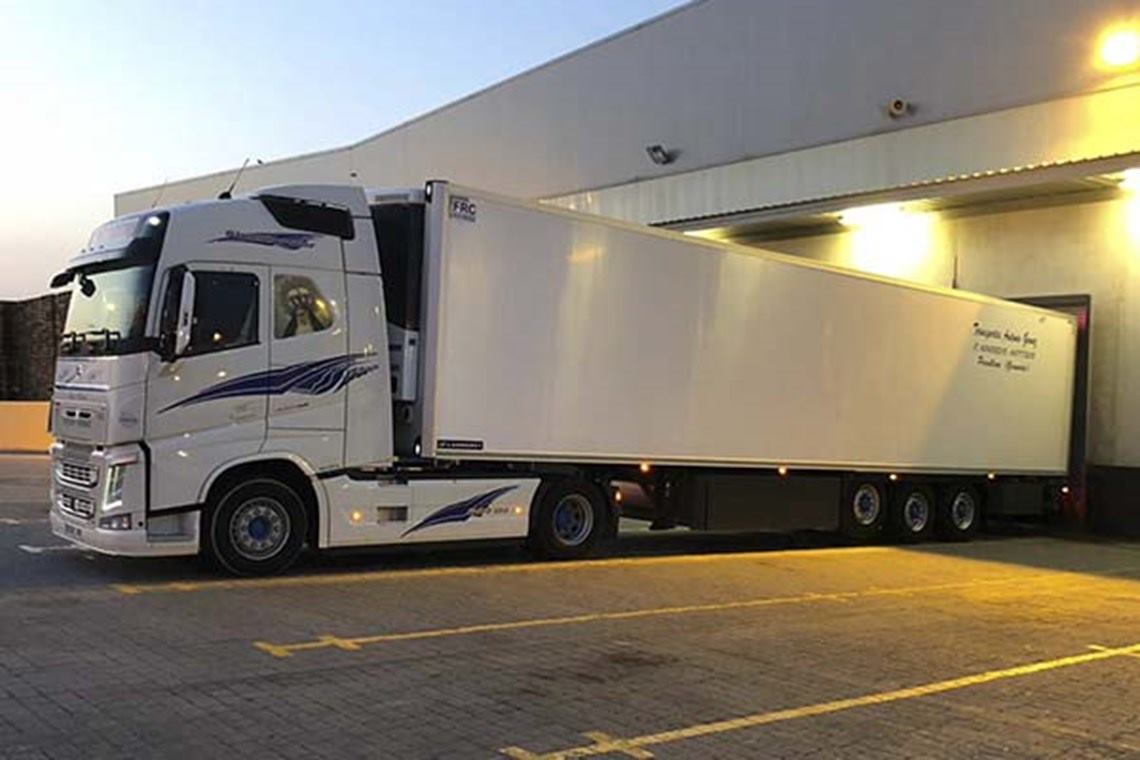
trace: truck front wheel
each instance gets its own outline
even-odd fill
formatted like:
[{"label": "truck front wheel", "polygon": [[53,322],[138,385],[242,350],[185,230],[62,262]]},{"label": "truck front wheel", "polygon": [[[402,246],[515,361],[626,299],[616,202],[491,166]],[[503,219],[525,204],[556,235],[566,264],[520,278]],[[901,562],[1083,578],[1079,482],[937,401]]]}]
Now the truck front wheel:
[{"label": "truck front wheel", "polygon": [[607,529],[609,518],[606,501],[599,487],[590,482],[582,480],[555,481],[543,486],[539,494],[535,520],[531,526],[531,544],[538,555],[545,558],[570,559],[587,555],[594,550]]},{"label": "truck front wheel", "polygon": [[267,575],[282,572],[296,561],[303,548],[306,532],[306,515],[302,500],[290,486],[273,478],[264,477],[238,483],[222,494],[210,511],[207,547],[210,556],[224,569],[236,575]]}]

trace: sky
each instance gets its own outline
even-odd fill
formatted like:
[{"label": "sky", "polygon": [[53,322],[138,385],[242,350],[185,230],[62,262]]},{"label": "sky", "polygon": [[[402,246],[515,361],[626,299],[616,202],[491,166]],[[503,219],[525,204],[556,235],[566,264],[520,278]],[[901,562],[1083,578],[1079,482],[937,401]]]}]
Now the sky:
[{"label": "sky", "polygon": [[45,293],[49,278],[85,244],[92,228],[112,217],[114,193],[239,166],[245,158],[269,160],[352,143],[682,4],[679,0],[443,0],[417,3],[404,0],[341,1],[281,0],[222,0],[167,2],[0,0],[0,295],[3,300]]}]

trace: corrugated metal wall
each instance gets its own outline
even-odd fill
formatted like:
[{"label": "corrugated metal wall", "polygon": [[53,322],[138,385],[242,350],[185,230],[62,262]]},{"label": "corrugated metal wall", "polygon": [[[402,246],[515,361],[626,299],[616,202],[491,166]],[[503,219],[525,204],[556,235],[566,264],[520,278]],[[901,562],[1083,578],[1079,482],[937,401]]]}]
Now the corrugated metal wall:
[{"label": "corrugated metal wall", "polygon": [[0,302],[0,400],[48,400],[51,395],[54,373],[54,363],[65,318],[69,294],[64,293],[20,301]]}]

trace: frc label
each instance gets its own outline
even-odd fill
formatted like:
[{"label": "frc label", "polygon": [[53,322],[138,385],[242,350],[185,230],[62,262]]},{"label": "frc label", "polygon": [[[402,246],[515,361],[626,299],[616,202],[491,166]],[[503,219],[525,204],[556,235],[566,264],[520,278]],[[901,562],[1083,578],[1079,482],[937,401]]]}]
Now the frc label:
[{"label": "frc label", "polygon": [[472,222],[476,222],[476,204],[468,198],[460,196],[452,196],[450,200],[450,210],[449,215],[454,218],[457,218]]}]

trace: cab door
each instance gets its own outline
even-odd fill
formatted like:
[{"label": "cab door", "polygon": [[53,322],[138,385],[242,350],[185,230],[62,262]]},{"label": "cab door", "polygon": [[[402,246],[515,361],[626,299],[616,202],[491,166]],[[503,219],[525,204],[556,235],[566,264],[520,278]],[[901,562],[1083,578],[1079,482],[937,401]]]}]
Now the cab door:
[{"label": "cab door", "polygon": [[171,353],[152,363],[148,372],[146,436],[150,449],[151,511],[197,503],[202,485],[221,464],[258,453],[266,437],[270,328],[265,317],[269,307],[268,267],[210,262],[173,268],[166,273],[162,309],[163,333],[170,332],[177,322],[184,290],[192,288],[192,318],[187,326],[190,341],[178,356]]},{"label": "cab door", "polygon": [[269,363],[275,385],[268,401],[268,450],[296,452],[317,470],[336,468],[343,465],[346,388],[360,371],[359,363],[349,356],[343,272],[318,269],[273,266],[272,270],[272,319]]}]

